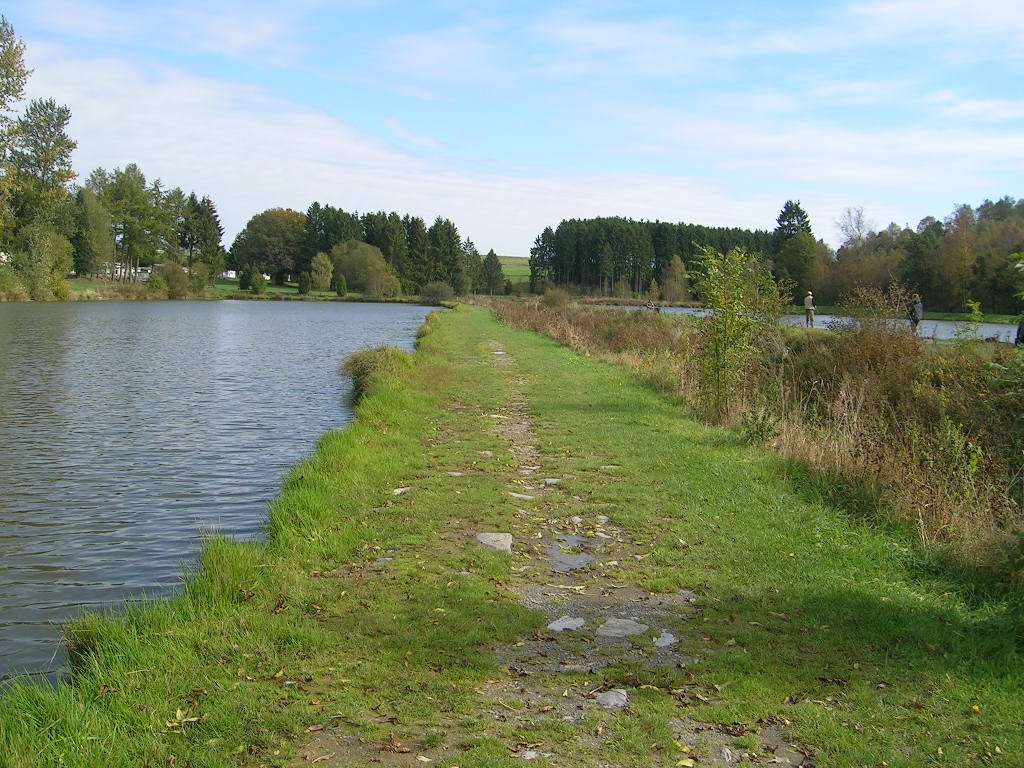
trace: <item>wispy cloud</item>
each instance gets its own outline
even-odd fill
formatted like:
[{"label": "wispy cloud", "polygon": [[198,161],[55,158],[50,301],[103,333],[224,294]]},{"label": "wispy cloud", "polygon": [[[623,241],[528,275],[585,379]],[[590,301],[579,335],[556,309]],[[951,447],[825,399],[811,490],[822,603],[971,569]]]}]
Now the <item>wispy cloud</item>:
[{"label": "wispy cloud", "polygon": [[394,118],[388,118],[385,122],[392,131],[396,137],[405,142],[428,148],[436,148],[440,147],[440,142],[433,138],[427,135],[413,132],[406,127],[398,120]]}]

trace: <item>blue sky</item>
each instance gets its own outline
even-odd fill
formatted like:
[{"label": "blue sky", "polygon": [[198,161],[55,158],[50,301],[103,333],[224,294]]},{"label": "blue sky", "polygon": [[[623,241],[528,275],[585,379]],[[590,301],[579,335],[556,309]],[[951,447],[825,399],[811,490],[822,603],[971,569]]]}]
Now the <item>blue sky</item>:
[{"label": "blue sky", "polygon": [[78,173],[136,163],[149,177],[214,199],[230,242],[252,215],[277,205],[304,211],[313,200],[358,212],[382,210],[452,219],[479,250],[525,256],[541,229],[569,217],[614,216],[771,230],[786,199],[801,200],[817,236],[838,245],[837,221],[845,209],[860,207],[875,228],[949,215],[957,204],[1024,195],[1024,3],[999,0],[858,0],[847,2],[677,2],[381,0],[266,2],[262,0],[153,3],[131,0],[7,0],[3,12],[27,46],[30,97],[51,97],[70,107]]}]

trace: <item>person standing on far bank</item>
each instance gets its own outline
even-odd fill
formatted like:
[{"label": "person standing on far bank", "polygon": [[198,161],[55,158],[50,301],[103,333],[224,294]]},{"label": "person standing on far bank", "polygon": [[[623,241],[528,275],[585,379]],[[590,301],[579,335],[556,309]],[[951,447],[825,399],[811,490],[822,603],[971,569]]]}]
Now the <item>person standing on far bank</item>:
[{"label": "person standing on far bank", "polygon": [[808,291],[804,299],[805,319],[805,326],[810,327],[814,327],[814,316],[816,308],[815,300],[811,291]]},{"label": "person standing on far bank", "polygon": [[907,305],[907,316],[912,330],[916,335],[918,326],[922,319],[924,314],[923,303],[919,294],[914,293]]}]

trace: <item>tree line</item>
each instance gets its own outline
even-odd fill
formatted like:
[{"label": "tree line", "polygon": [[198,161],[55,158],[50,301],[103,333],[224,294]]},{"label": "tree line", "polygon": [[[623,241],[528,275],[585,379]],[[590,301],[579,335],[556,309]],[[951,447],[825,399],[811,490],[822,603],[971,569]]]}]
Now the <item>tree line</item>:
[{"label": "tree line", "polygon": [[200,284],[223,268],[225,253],[221,243],[223,231],[216,208],[208,196],[199,197],[177,187],[168,189],[158,179],[150,182],[135,164],[109,171],[99,168],[81,185],[71,184],[75,178],[71,157],[78,144],[66,133],[72,112],[52,99],[31,99],[19,116],[13,110],[23,99],[30,72],[24,61],[25,46],[5,17],[0,16],[0,298],[53,299],[68,297],[66,278],[70,273],[126,281],[137,279],[140,268],[162,262],[171,264]]},{"label": "tree line", "polygon": [[928,216],[914,228],[893,224],[875,232],[860,208],[847,208],[835,224],[844,239],[836,250],[814,235],[810,219],[798,201],[786,200],[773,231],[707,227],[695,224],[640,221],[618,217],[564,220],[554,229],[547,227],[536,239],[530,253],[530,287],[537,293],[552,285],[590,294],[684,301],[690,298],[690,285],[702,272],[702,254],[709,248],[724,254],[737,247],[760,257],[793,301],[810,289],[821,303],[836,304],[860,288],[886,289],[896,284],[925,296],[930,310],[965,312],[976,302],[986,313],[1017,314],[1023,310],[1024,273],[1018,266],[1024,258],[1024,201],[1007,196],[996,201],[986,200],[976,208],[963,204],[942,220]]},{"label": "tree line", "polygon": [[548,227],[537,237],[530,251],[530,287],[533,292],[542,292],[547,286],[557,286],[609,296],[648,294],[653,286],[656,292],[673,301],[689,298],[687,273],[695,269],[704,246],[724,252],[740,247],[752,252],[765,252],[772,233],[735,228],[708,227],[694,224],[642,221],[616,217],[600,218],[563,220],[555,229]]},{"label": "tree line", "polygon": [[493,249],[483,256],[469,238],[463,240],[455,223],[439,215],[429,227],[421,217],[381,211],[361,214],[313,201],[305,213],[286,208],[273,208],[253,216],[235,239],[228,254],[227,266],[240,272],[255,270],[268,276],[278,284],[308,276],[313,287],[323,290],[325,283],[343,276],[348,289],[384,297],[421,293],[431,284],[443,284],[459,296],[474,293],[500,293],[511,289],[504,277],[499,258]]}]

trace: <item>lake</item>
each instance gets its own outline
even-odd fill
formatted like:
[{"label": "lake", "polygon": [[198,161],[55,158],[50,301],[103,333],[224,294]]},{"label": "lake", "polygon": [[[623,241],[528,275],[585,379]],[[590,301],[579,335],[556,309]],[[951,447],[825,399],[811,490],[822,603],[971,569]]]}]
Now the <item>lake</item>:
[{"label": "lake", "polygon": [[64,667],[60,625],[84,609],[122,605],[126,600],[171,594],[197,553],[204,535],[215,530],[239,539],[259,538],[267,508],[288,469],[308,455],[323,432],[345,426],[353,417],[347,403],[352,387],[339,366],[353,350],[385,344],[411,350],[417,330],[432,308],[412,305],[327,302],[216,301],[212,302],[168,302],[0,303],[0,678],[22,672],[53,674]]}]

